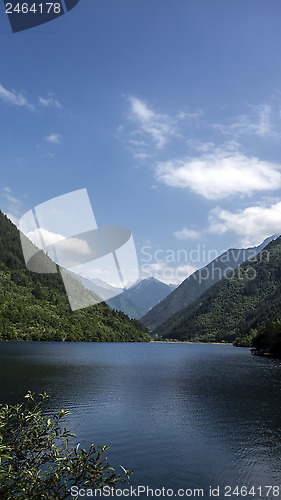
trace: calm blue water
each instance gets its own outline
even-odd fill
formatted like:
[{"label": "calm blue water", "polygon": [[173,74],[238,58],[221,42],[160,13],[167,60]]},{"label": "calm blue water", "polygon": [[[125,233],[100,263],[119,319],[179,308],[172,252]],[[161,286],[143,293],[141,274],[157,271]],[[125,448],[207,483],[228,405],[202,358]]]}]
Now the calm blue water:
[{"label": "calm blue water", "polygon": [[[108,459],[117,470],[120,465],[135,471],[129,483],[133,486],[146,485],[152,488],[189,489],[203,488],[205,498],[209,498],[209,486],[220,487],[220,498],[243,498],[239,496],[224,497],[224,486],[251,486],[280,485],[281,431],[281,361],[250,356],[248,349],[219,345],[140,343],[34,343],[0,342],[0,402],[20,403],[28,389],[39,393],[45,390],[51,395],[50,410],[65,408],[72,412],[65,425],[77,435],[77,440],[85,448],[92,443],[109,445]],[[256,498],[277,498],[262,491]]]}]

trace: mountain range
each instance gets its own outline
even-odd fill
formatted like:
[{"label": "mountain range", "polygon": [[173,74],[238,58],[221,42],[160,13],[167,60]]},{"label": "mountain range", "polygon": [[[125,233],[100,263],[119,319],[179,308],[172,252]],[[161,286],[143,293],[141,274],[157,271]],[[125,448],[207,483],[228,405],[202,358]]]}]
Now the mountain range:
[{"label": "mountain range", "polygon": [[[48,274],[49,265],[56,266],[44,252],[40,251],[38,255],[41,273],[30,272],[26,267],[22,252],[19,231],[1,211],[0,214],[0,340],[120,341],[150,341],[147,328],[138,320],[129,318],[124,312],[116,310],[118,305],[122,307],[131,307],[131,314],[137,314],[157,303],[143,318],[153,331],[154,338],[210,342],[234,342],[241,346],[245,340],[256,339],[256,347],[261,350],[268,349],[276,355],[281,355],[281,237],[274,236],[266,240],[259,246],[246,249],[230,249],[209,264],[188,277],[181,285],[170,293],[171,287],[162,283],[154,278],[149,278],[142,280],[109,301],[116,301],[110,307],[104,302],[75,311],[71,311],[60,273]],[[68,278],[71,286],[75,291],[78,303],[88,296],[99,300],[98,294],[88,289],[89,283],[82,284],[79,277],[69,273]],[[99,286],[110,294],[112,290],[109,285],[96,281],[95,286]]]},{"label": "mountain range", "polygon": [[[119,296],[119,299],[125,298],[129,303],[134,305],[137,310],[137,316],[132,316],[138,319],[144,315],[152,308],[170,294],[176,287],[176,285],[168,285],[160,281],[153,277],[149,277],[144,279],[140,280],[135,284],[126,290]],[[109,305],[114,304],[114,302],[118,297],[115,298],[108,301]],[[123,311],[130,316],[129,312]]]},{"label": "mountain range", "polygon": [[123,290],[112,286],[99,279],[90,279],[80,275],[79,278],[85,287],[93,291],[100,297],[113,309],[120,310],[132,318],[137,319],[144,315],[152,308],[166,297],[175,289],[176,285],[168,285],[160,281],[153,277],[148,277],[144,279],[140,279],[134,284],[128,288]]},{"label": "mountain range", "polygon": [[172,339],[199,341],[218,342],[224,341],[231,342],[238,338],[242,338],[258,330],[270,322],[280,320],[281,316],[281,236],[267,244],[261,252],[251,259],[243,263],[231,273],[225,276],[202,294],[188,306],[177,312],[154,330],[154,335]]},{"label": "mountain range", "polygon": [[184,280],[176,289],[140,319],[151,331],[153,331],[179,311],[187,307],[191,304],[207,290],[234,269],[248,259],[256,255],[273,239],[278,236],[271,236],[265,240],[258,246],[245,249],[229,249],[204,267],[198,270]]}]

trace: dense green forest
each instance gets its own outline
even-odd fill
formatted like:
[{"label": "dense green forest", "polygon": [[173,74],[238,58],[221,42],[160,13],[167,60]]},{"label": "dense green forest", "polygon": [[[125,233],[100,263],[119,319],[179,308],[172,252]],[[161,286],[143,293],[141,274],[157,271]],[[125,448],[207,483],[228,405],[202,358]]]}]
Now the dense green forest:
[{"label": "dense green forest", "polygon": [[271,321],[277,321],[281,316],[281,236],[273,241],[256,257],[243,263],[231,274],[214,285],[188,307],[181,310],[154,331],[155,335],[171,339],[213,342],[219,342],[223,341],[232,342],[238,337],[245,338]]},{"label": "dense green forest", "polygon": [[[104,302],[87,308],[72,312],[70,308],[60,273],[54,274],[42,274],[31,272],[26,269],[21,247],[19,231],[4,214],[0,211],[0,340],[41,340],[76,341],[149,341],[150,337],[146,328],[140,321],[130,319],[122,312],[110,309]],[[74,284],[75,288],[81,287],[81,294],[93,294],[85,290],[76,279]]]},{"label": "dense green forest", "polygon": [[271,322],[267,324],[259,330],[257,334],[252,341],[252,345],[258,353],[266,353],[272,356],[276,357],[281,358],[281,323],[279,319],[275,322]]}]

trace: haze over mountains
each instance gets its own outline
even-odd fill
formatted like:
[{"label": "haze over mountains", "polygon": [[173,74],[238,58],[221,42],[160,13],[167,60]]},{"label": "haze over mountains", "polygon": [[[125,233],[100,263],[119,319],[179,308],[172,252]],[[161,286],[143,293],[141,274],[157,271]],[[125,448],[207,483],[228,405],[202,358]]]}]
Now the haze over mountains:
[{"label": "haze over mountains", "polygon": [[128,300],[134,304],[138,309],[140,314],[139,318],[145,314],[153,307],[161,301],[175,289],[175,285],[168,285],[160,281],[153,277],[148,277],[138,282],[134,285],[124,291],[122,295]]},{"label": "haze over mountains", "polygon": [[[132,318],[138,319],[145,314],[174,290],[177,285],[168,285],[160,281],[153,277],[138,280],[134,285],[124,290],[116,288],[100,280],[96,279],[91,280],[79,275],[81,281],[85,287],[93,291],[103,299],[111,308],[119,310],[123,312]],[[112,293],[117,296],[112,297]]]},{"label": "haze over mountains", "polygon": [[245,249],[229,249],[206,266],[198,270],[187,278],[168,296],[141,318],[145,325],[152,331],[153,331],[177,312],[188,306],[214,284],[220,280],[225,275],[248,259],[259,253],[273,239],[277,236],[271,236],[265,240],[258,246]]}]

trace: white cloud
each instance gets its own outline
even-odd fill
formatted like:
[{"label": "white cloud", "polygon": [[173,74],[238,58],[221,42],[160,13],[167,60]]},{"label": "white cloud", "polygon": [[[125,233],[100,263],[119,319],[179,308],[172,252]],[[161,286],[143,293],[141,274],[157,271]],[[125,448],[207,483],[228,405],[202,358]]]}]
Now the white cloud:
[{"label": "white cloud", "polygon": [[62,107],[60,102],[52,97],[46,98],[44,98],[40,96],[38,98],[39,103],[43,106],[46,107],[53,107],[60,108]]},{"label": "white cloud", "polygon": [[54,233],[42,228],[32,231],[28,232],[27,237],[36,245],[41,248],[42,246],[42,240],[43,238],[45,248],[58,242],[60,242],[60,248],[61,250],[77,252],[83,255],[90,255],[91,251],[87,242],[76,237],[72,237],[68,238],[58,233]]},{"label": "white cloud", "polygon": [[130,105],[130,118],[139,126],[141,131],[150,137],[153,141],[158,149],[161,149],[167,142],[170,136],[175,134],[175,125],[172,119],[168,115],[155,112],[146,102],[133,96],[129,96],[128,98]]},{"label": "white cloud", "polygon": [[158,162],[155,173],[157,180],[171,187],[188,188],[194,192],[203,196],[208,199],[217,200],[232,195],[249,195],[258,191],[273,190],[281,187],[281,180],[280,165],[275,164],[261,160],[255,157],[248,157],[238,152],[218,149],[213,152],[204,154],[198,157],[179,159],[175,159],[164,162]]},{"label": "white cloud", "polygon": [[50,245],[54,244],[59,241],[65,240],[65,236],[61,235],[60,234],[51,232],[42,228],[33,231],[29,231],[26,235],[35,245],[41,248],[42,248],[42,240],[43,238],[44,246],[46,247]]},{"label": "white cloud", "polygon": [[247,207],[246,209],[235,212],[231,212],[227,210],[217,207],[210,212],[209,219],[210,224],[209,228],[209,232],[221,235],[229,231],[236,233],[240,238],[241,244],[242,246],[253,245],[261,243],[265,238],[274,234],[281,234],[281,200],[268,206],[264,205]]},{"label": "white cloud", "polygon": [[178,239],[182,240],[195,239],[199,238],[200,237],[200,233],[191,229],[185,228],[181,229],[183,230],[179,230],[174,232],[174,236]]},{"label": "white cloud", "polygon": [[48,249],[48,253],[53,260],[57,260],[58,263],[66,267],[76,266],[81,264],[81,259],[84,260],[84,256],[91,256],[92,253],[87,241],[74,237],[65,238],[63,235],[51,232],[45,229],[41,228],[33,231],[29,231],[26,235],[38,248],[42,248],[43,250]]},{"label": "white cloud", "polygon": [[55,133],[51,133],[50,135],[45,137],[45,140],[48,142],[55,144],[61,144],[62,142],[62,136],[59,134]]},{"label": "white cloud", "polygon": [[198,268],[190,264],[180,264],[174,267],[170,266],[164,261],[156,263],[147,264],[141,265],[141,277],[143,278],[151,276],[167,284],[179,284],[190,275],[194,273]]},{"label": "white cloud", "polygon": [[135,97],[131,96],[128,97],[131,105],[131,111],[134,116],[134,118],[136,118],[140,121],[145,123],[156,119],[157,117],[156,113],[150,109],[146,103]]},{"label": "white cloud", "polygon": [[28,101],[21,93],[17,93],[13,90],[11,91],[7,89],[5,89],[0,83],[0,97],[3,101],[7,102],[12,105],[26,107],[33,111],[35,110],[34,106],[28,102]]}]

